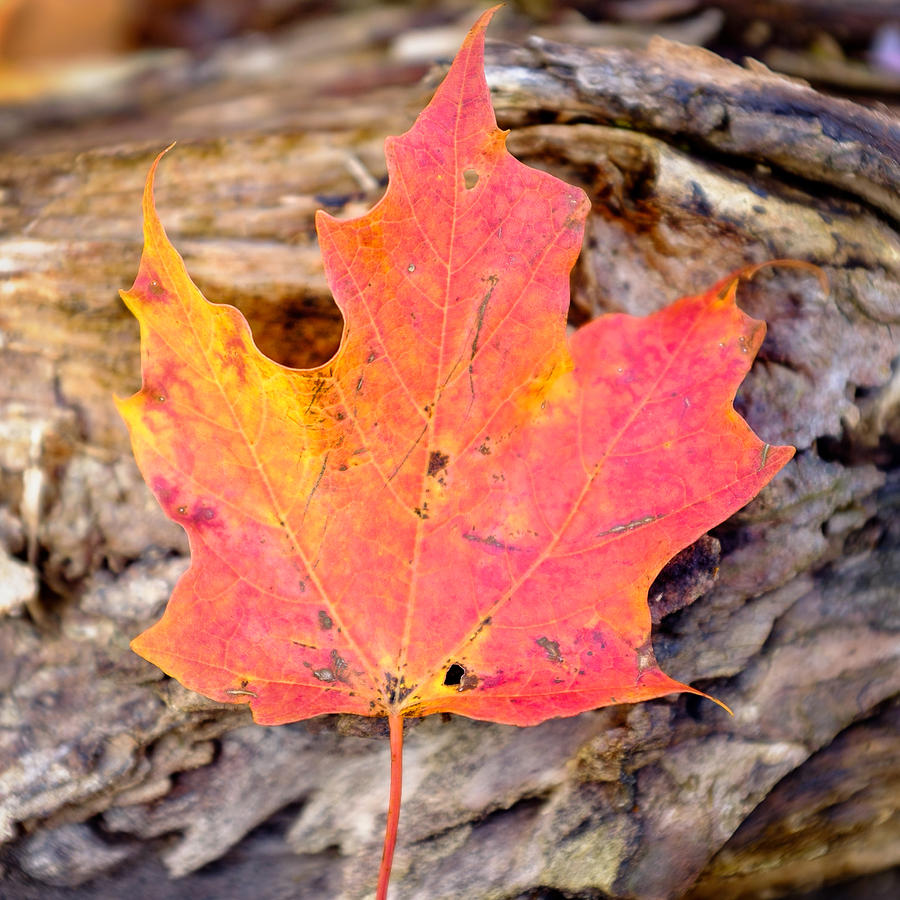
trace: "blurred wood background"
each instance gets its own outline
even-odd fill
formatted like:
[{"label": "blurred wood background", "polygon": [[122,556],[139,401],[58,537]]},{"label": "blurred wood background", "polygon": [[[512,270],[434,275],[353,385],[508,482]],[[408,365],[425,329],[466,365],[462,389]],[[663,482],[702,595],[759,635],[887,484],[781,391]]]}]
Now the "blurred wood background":
[{"label": "blurred wood background", "polygon": [[[898,626],[900,567],[900,21],[895,2],[636,0],[563,4],[521,0],[500,11],[490,29],[486,64],[498,118],[517,157],[585,187],[594,205],[573,283],[572,325],[611,310],[644,314],[747,263],[790,256],[822,267],[832,290],[796,269],[771,269],[740,289],[743,308],[769,323],[769,334],[737,405],[765,440],[798,446],[797,458],[755,502],[669,565],[651,590],[657,655],[667,672],[722,697],[736,718],[688,696],[602,710],[524,730],[437,716],[411,728],[394,894],[398,898],[888,898],[900,894],[900,678]],[[481,7],[462,2],[376,4],[303,0],[0,0],[0,893],[5,898],[362,898],[373,891],[387,792],[387,744],[362,722],[338,717],[270,729],[183,690],[129,651],[128,639],[156,617],[186,563],[184,534],[163,516],[139,478],[111,398],[139,386],[138,328],[116,295],[134,278],[140,253],[140,191],[152,156],[177,138],[160,172],[156,201],[168,232],[207,298],[239,306],[263,350],[288,365],[318,365],[336,349],[342,324],[323,277],[312,223],[317,207],[347,217],[368,209],[384,189],[383,139],[409,128]]]}]

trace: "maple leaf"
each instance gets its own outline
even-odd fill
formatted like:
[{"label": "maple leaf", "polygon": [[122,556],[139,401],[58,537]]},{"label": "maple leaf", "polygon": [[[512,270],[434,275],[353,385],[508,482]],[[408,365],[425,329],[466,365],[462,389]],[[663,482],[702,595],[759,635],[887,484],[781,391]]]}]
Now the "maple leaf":
[{"label": "maple leaf", "polygon": [[589,203],[582,191],[511,158],[495,121],[483,72],[483,37],[492,9],[475,25],[434,98],[409,132],[385,143],[390,181],[386,195],[366,216],[342,222],[320,213],[317,222],[326,273],[345,322],[340,349],[317,369],[289,370],[260,354],[239,311],[204,300],[165,235],[153,202],[154,161],[143,200],[145,247],[136,282],[122,297],[140,321],[143,383],[140,392],[120,403],[139,466],[163,508],[189,535],[192,561],[159,621],[132,642],[133,649],[187,686],[219,701],[249,704],[257,723],[279,724],[331,712],[389,716],[392,740],[392,817],[384,858],[389,869],[399,803],[402,718],[444,711],[522,726],[608,704],[643,700],[690,688],[663,674],[652,656],[647,590],[668,559],[752,499],[794,453],[759,441],[732,406],[734,395],[765,333],[734,305],[738,275],[643,320],[616,314],[593,321],[565,340],[569,272],[578,254]]}]

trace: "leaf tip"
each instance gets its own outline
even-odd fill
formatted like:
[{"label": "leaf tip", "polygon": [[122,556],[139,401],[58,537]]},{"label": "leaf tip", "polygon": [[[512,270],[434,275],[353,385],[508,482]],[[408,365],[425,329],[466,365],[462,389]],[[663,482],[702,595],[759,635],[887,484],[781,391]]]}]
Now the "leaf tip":
[{"label": "leaf tip", "polygon": [[711,701],[721,708],[733,718],[734,718],[734,712],[726,703],[713,696],[695,688],[686,686],[687,691],[695,695]]},{"label": "leaf tip", "polygon": [[817,277],[823,292],[826,297],[830,295],[830,284],[824,270],[816,264],[803,260],[787,258],[777,258],[758,263],[749,265],[735,272],[733,276],[735,289],[741,280],[751,280],[760,270],[771,267],[778,267],[799,269],[809,272]]},{"label": "leaf tip", "polygon": [[176,142],[174,141],[157,154],[151,165],[145,183],[142,205],[144,217],[145,235],[145,241],[148,223],[159,224],[155,206],[154,194],[156,173],[159,165],[164,156],[175,146]]},{"label": "leaf tip", "polygon": [[496,4],[484,11],[470,30],[470,35],[476,32],[485,30],[497,12],[507,4],[504,1]]}]

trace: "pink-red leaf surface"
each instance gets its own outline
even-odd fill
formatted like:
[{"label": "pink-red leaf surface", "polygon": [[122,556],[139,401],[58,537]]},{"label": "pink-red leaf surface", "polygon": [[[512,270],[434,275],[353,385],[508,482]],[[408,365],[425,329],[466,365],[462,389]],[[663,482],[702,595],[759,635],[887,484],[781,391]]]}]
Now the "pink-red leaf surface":
[{"label": "pink-red leaf surface", "polygon": [[764,445],[732,408],[733,397],[763,337],[764,327],[737,310],[734,277],[643,320],[615,314],[596,320],[565,339],[569,273],[578,253],[589,203],[582,191],[512,159],[495,122],[483,73],[484,16],[471,31],[442,86],[409,132],[386,143],[390,185],[384,198],[364,217],[342,222],[320,213],[318,229],[327,276],[346,323],[335,358],[315,369],[293,371],[260,354],[240,313],[203,299],[164,233],[153,204],[154,163],[144,196],[145,248],[138,277],[124,298],[141,323],[143,387],[120,405],[141,470],[168,515],[187,529],[193,559],[160,621],[133,641],[133,649],[196,691],[221,701],[249,703],[256,721],[272,725],[335,711],[396,717],[447,711],[506,723],[529,724],[611,703],[636,701],[687,689],[657,668],[650,645],[649,584],[670,557],[746,503],[790,459],[791,448]]}]

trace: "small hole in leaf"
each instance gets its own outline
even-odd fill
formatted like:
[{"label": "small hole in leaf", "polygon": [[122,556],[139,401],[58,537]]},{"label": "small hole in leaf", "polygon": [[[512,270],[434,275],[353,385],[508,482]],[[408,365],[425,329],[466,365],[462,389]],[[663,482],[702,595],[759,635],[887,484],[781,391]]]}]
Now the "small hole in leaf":
[{"label": "small hole in leaf", "polygon": [[464,667],[455,663],[450,665],[445,675],[444,684],[446,686],[459,686],[465,673]]},{"label": "small hole in leaf", "polygon": [[472,190],[477,184],[479,179],[479,175],[477,171],[473,169],[466,169],[463,174],[465,186],[466,190]]}]

